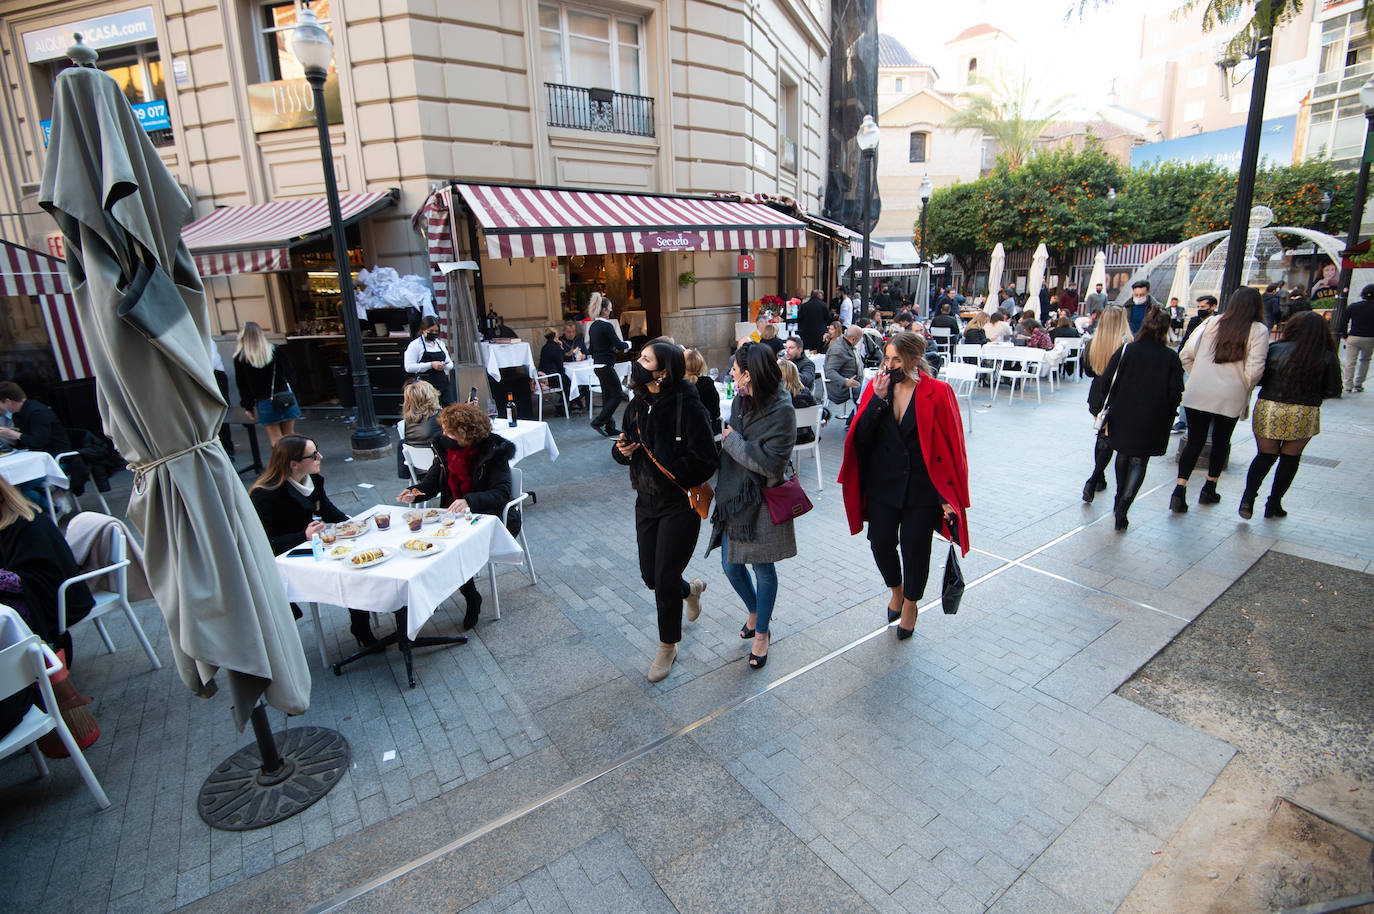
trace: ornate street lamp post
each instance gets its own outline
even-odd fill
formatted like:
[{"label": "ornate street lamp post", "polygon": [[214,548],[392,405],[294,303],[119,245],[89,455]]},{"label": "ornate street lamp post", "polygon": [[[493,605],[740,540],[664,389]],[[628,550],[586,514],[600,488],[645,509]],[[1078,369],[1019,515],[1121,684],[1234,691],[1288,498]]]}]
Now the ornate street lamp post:
[{"label": "ornate street lamp post", "polygon": [[1366,115],[1366,138],[1358,176],[1346,242],[1347,253],[1344,257],[1338,285],[1341,292],[1337,299],[1331,327],[1332,333],[1338,337],[1344,324],[1350,289],[1351,269],[1346,265],[1352,255],[1348,251],[1359,242],[1367,196],[1371,162],[1374,157],[1374,76],[1360,88],[1358,95]]},{"label": "ornate street lamp post", "polygon": [[869,272],[870,270],[870,217],[872,193],[872,175],[876,149],[880,134],[878,126],[871,115],[865,115],[855,139],[862,155],[861,164],[863,175],[862,208],[861,218],[863,239],[861,277],[861,316],[865,318],[869,316],[871,293]]},{"label": "ornate street lamp post", "polygon": [[923,179],[919,189],[919,194],[922,205],[921,216],[921,241],[920,258],[924,264],[928,259],[927,224],[926,212],[928,203],[933,193],[933,185],[927,174]]},{"label": "ornate street lamp post", "polygon": [[364,358],[354,290],[332,155],[323,89],[332,55],[332,39],[320,24],[315,12],[308,8],[299,10],[298,25],[292,30],[290,42],[293,54],[302,65],[306,79],[312,87],[334,251],[341,292],[341,318],[344,327],[357,409],[356,425],[351,440],[353,456],[358,459],[376,459],[391,454],[390,436],[377,425],[371,386]]}]

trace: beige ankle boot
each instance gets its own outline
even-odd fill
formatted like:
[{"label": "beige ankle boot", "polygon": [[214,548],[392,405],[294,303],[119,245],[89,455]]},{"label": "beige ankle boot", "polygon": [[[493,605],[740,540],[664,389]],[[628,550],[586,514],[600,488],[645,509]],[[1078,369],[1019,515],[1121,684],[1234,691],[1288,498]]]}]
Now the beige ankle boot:
[{"label": "beige ankle boot", "polygon": [[676,657],[677,645],[660,642],[657,652],[648,673],[648,681],[653,682],[659,682],[667,677]]},{"label": "beige ankle boot", "polygon": [[701,595],[707,588],[706,582],[700,579],[693,579],[689,586],[689,593],[685,598],[686,617],[687,621],[694,622],[698,619],[701,613]]}]

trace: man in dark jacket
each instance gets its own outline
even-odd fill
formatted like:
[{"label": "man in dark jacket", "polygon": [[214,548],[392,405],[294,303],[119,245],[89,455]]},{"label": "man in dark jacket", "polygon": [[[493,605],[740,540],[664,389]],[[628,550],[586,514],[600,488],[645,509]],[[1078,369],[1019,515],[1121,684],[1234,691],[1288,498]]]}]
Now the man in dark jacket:
[{"label": "man in dark jacket", "polygon": [[1262,296],[1264,321],[1271,328],[1278,322],[1280,310],[1282,283],[1270,283]]},{"label": "man in dark jacket", "polygon": [[797,328],[805,350],[819,351],[822,339],[830,318],[830,310],[822,298],[819,290],[813,290],[807,300],[801,303],[798,309]]},{"label": "man in dark jacket", "polygon": [[1152,307],[1157,307],[1158,303],[1150,296],[1150,283],[1145,280],[1138,280],[1132,283],[1132,297],[1126,305],[1129,328],[1132,335],[1136,334],[1139,330],[1146,314]]},{"label": "man in dark jacket", "polygon": [[1198,326],[1215,312],[1218,301],[1215,296],[1208,294],[1197,297],[1197,312],[1188,322],[1184,330],[1179,347],[1180,352],[1190,336]]},{"label": "man in dark jacket", "polygon": [[1365,380],[1369,370],[1371,357],[1374,353],[1374,283],[1362,288],[1360,300],[1350,305],[1345,316],[1344,324],[1337,332],[1345,339],[1344,388],[1345,392],[1363,392]]},{"label": "man in dark jacket", "polygon": [[[9,413],[14,424],[13,428],[0,426],[0,439],[14,447],[29,450],[44,451],[54,456],[74,451],[70,436],[53,410],[47,405],[27,398],[23,389],[13,382],[0,382],[0,408]],[[85,483],[89,478],[89,469],[81,457],[72,457],[63,461],[63,468],[69,477],[71,491],[77,494],[83,493]]]},{"label": "man in dark jacket", "polygon": [[801,338],[797,336],[791,336],[786,340],[784,352],[785,357],[794,364],[797,369],[801,383],[804,389],[811,390],[815,382],[816,367],[813,361],[806,355]]}]

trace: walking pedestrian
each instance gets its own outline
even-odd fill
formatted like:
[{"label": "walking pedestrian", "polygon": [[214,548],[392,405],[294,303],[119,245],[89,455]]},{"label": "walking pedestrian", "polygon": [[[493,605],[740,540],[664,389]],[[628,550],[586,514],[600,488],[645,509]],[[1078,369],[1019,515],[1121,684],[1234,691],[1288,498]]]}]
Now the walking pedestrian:
[{"label": "walking pedestrian", "polygon": [[731,415],[722,432],[720,466],[716,484],[716,504],[711,517],[712,533],[707,553],[720,546],[723,571],[746,608],[747,618],[739,633],[742,639],[753,638],[747,664],[752,669],[762,669],[767,662],[770,642],[770,622],[776,598],[778,582],[775,564],[796,554],[794,526],[790,516],[781,523],[774,523],[762,490],[784,483],[796,435],[795,412],[790,394],[782,386],[778,361],[769,348],[755,344],[742,347],[733,360],[731,374],[737,393],[731,408]]},{"label": "walking pedestrian", "polygon": [[969,538],[966,511],[970,504],[964,433],[957,400],[950,385],[935,378],[925,360],[926,342],[918,333],[900,332],[885,346],[884,370],[867,386],[845,443],[840,478],[851,536],[868,524],[868,537],[876,565],[891,593],[887,609],[887,622],[898,621],[897,638],[904,641],[913,635],[918,604],[927,584],[932,537],[937,528],[952,541],[957,537],[962,554],[968,554]]},{"label": "walking pedestrian", "polygon": [[1350,306],[1346,312],[1344,324],[1339,330],[1345,341],[1344,392],[1363,392],[1370,365],[1371,357],[1374,353],[1374,283],[1362,288],[1360,300]]},{"label": "walking pedestrian", "polygon": [[1258,452],[1250,466],[1238,513],[1243,518],[1250,519],[1260,486],[1277,461],[1278,466],[1264,513],[1265,518],[1287,517],[1281,502],[1296,475],[1304,449],[1311,438],[1320,433],[1320,409],[1323,398],[1338,398],[1341,393],[1341,375],[1334,344],[1324,319],[1313,311],[1295,313],[1285,320],[1281,340],[1270,345],[1252,419],[1252,425]]},{"label": "walking pedestrian", "polygon": [[275,446],[281,438],[294,432],[294,422],[302,415],[294,391],[295,373],[292,365],[278,347],[268,341],[257,322],[247,321],[240,332],[234,359],[236,384],[240,397],[240,404],[251,420],[265,428],[271,446]]},{"label": "walking pedestrian", "polygon": [[623,432],[613,447],[612,458],[629,467],[630,483],[636,493],[635,528],[641,579],[655,594],[660,644],[647,674],[650,682],[661,682],[671,670],[682,635],[683,607],[686,601],[688,621],[695,621],[701,613],[700,597],[707,585],[698,578],[688,582],[682,577],[695,547],[702,522],[685,491],[707,481],[717,468],[717,454],[709,422],[694,385],[686,381],[683,349],[662,339],[646,345],[632,368],[633,398],[625,412]]},{"label": "walking pedestrian", "polygon": [[1087,294],[1083,299],[1081,303],[1081,313],[1090,315],[1095,312],[1105,309],[1108,303],[1107,298],[1103,291],[1103,283],[1096,283],[1093,291]]},{"label": "walking pedestrian", "polygon": [[1115,454],[1117,489],[1115,505],[1115,529],[1122,532],[1128,528],[1128,511],[1143,482],[1149,458],[1166,454],[1170,437],[1170,427],[1183,393],[1183,369],[1177,353],[1166,345],[1170,319],[1162,308],[1150,307],[1142,320],[1141,329],[1132,340],[1113,355],[1102,375],[1107,381],[1090,389],[1090,410],[1095,416],[1105,407],[1109,413],[1103,428],[1107,444]]},{"label": "walking pedestrian", "polygon": [[830,309],[822,298],[820,290],[813,290],[809,298],[798,307],[797,332],[803,343],[803,348],[814,351],[820,349],[823,336],[830,319]]},{"label": "walking pedestrian", "polygon": [[1238,421],[1248,415],[1250,393],[1263,375],[1269,344],[1269,330],[1263,319],[1263,297],[1254,287],[1242,286],[1232,293],[1225,312],[1204,322],[1191,336],[1179,355],[1188,377],[1181,402],[1188,428],[1186,445],[1180,450],[1178,477],[1169,505],[1174,514],[1188,511],[1186,484],[1211,431],[1211,448],[1206,481],[1199,495],[1198,504],[1218,504],[1217,482],[1229,458],[1231,436]]},{"label": "walking pedestrian", "polygon": [[824,362],[827,396],[835,413],[841,412],[841,407],[847,412],[860,388],[863,375],[859,344],[863,337],[863,330],[856,325],[847,326],[841,336],[831,342]]},{"label": "walking pedestrian", "polygon": [[591,421],[591,426],[605,437],[617,437],[620,433],[615,424],[615,411],[624,399],[619,377],[614,368],[617,354],[630,348],[630,344],[623,339],[619,323],[611,319],[612,303],[597,292],[592,292],[589,302],[588,314],[592,319],[588,329],[588,344],[603,399],[601,410]]}]

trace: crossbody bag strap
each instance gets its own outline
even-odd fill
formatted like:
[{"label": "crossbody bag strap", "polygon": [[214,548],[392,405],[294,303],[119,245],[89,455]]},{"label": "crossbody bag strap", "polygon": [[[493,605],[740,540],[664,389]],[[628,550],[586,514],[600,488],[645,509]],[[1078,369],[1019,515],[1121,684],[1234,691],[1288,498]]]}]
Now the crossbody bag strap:
[{"label": "crossbody bag strap", "polygon": [[1121,354],[1116,371],[1113,375],[1106,397],[1104,399],[1102,410],[1105,411],[1109,408],[1110,399],[1123,367],[1129,346],[1129,343],[1123,345]]}]

